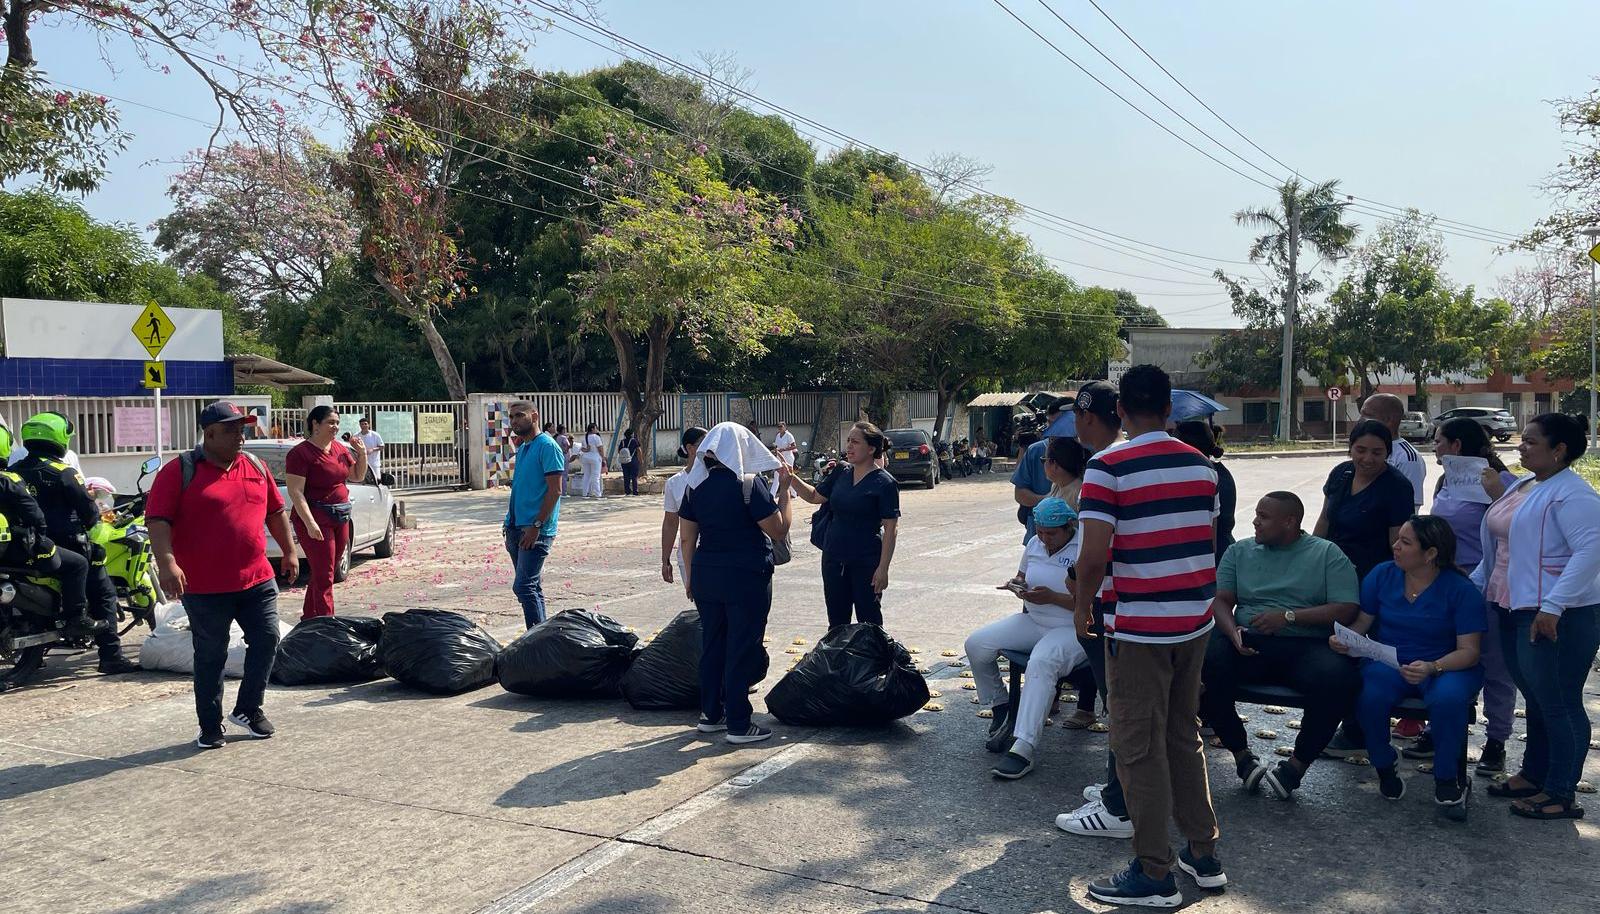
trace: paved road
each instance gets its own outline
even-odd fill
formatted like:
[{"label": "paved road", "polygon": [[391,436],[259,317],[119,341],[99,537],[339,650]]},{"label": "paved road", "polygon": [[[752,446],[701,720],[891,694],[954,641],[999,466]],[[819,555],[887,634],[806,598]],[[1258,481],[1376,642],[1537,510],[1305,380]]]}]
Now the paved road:
[{"label": "paved road", "polygon": [[[1102,767],[1104,736],[1047,728],[1037,773],[1015,784],[991,779],[979,721],[956,669],[936,666],[931,678],[945,707],[880,731],[818,731],[780,726],[775,741],[742,751],[694,737],[688,714],[635,712],[619,701],[537,702],[492,687],[452,698],[427,697],[385,681],[344,688],[272,689],[268,702],[281,736],[200,755],[189,749],[194,714],[184,681],[149,673],[118,682],[86,675],[83,658],[52,659],[52,678],[37,689],[0,698],[0,910],[66,912],[441,912],[1056,911],[1105,910],[1085,897],[1086,880],[1127,862],[1126,842],[1072,839],[1050,824]],[[1367,770],[1331,763],[1317,767],[1294,804],[1241,796],[1224,752],[1214,751],[1212,772],[1232,890],[1212,897],[1185,886],[1187,896],[1215,912],[1589,910],[1600,886],[1594,821],[1545,825],[1516,820],[1481,793],[1468,828],[1437,824],[1422,773],[1404,803],[1381,802]],[[988,476],[904,493],[904,531],[886,606],[887,627],[934,665],[974,627],[1015,610],[1013,599],[992,589],[1014,566],[1021,536],[1004,480]],[[396,560],[363,562],[337,596],[344,613],[433,605],[466,611],[507,639],[519,628],[497,532],[504,496],[490,491],[412,499],[421,528],[406,533]],[[685,608],[681,592],[657,578],[658,498],[570,504],[547,573],[553,610],[595,605],[645,633]],[[823,617],[814,551],[804,544],[776,579],[771,653],[822,633]],[[1299,491],[1314,512],[1331,458],[1237,461],[1242,533],[1256,497],[1277,487]],[[1250,726],[1287,732],[1287,720],[1250,709]],[[299,611],[292,592],[281,603],[287,620]]]}]

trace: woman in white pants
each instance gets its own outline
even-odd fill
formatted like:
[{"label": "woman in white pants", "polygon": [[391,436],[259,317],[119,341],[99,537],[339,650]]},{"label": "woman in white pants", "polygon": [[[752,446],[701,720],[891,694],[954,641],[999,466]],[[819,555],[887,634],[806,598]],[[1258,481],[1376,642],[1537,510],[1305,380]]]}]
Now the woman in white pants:
[{"label": "woman in white pants", "polygon": [[[1016,578],[1001,586],[1025,602],[1021,613],[977,629],[966,639],[965,650],[974,673],[980,703],[993,711],[988,750],[1006,753],[991,771],[997,778],[1018,779],[1030,772],[1043,725],[1056,693],[1057,680],[1088,660],[1077,636],[1073,612],[1072,579],[1079,548],[1076,513],[1062,498],[1045,498],[1032,510],[1036,534],[1026,543]],[[1018,708],[1012,708],[996,661],[1001,650],[1027,651],[1030,655]]]},{"label": "woman in white pants", "polygon": [[603,497],[603,482],[602,477],[604,444],[598,432],[598,425],[592,422],[588,424],[581,448],[580,460],[582,466],[584,490],[583,494],[587,497]]}]

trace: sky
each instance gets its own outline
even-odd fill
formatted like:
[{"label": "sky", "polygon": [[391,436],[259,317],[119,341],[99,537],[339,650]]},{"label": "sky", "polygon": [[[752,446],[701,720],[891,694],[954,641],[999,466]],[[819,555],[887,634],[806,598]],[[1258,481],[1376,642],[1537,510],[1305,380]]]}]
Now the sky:
[{"label": "sky", "polygon": [[[605,27],[681,62],[695,64],[703,53],[731,53],[751,74],[748,91],[849,136],[925,165],[940,154],[961,153],[993,168],[983,185],[1031,208],[1018,226],[1062,270],[1084,284],[1128,288],[1178,326],[1238,325],[1210,272],[1217,267],[1260,279],[1259,269],[1243,264],[1252,233],[1231,219],[1241,207],[1274,204],[1274,192],[1190,149],[1103,88],[1007,14],[1001,2],[1129,101],[1243,174],[1270,185],[1286,171],[1195,102],[1085,0],[815,0],[802,4],[669,0],[600,0]],[[1580,40],[1600,33],[1600,9],[1581,0],[1544,0],[1532,4],[1344,1],[1339,3],[1097,1],[1131,37],[1250,141],[1311,180],[1340,179],[1344,193],[1505,234],[1520,234],[1552,208],[1540,184],[1566,153],[1550,101],[1588,92],[1600,72]],[[48,76],[62,83],[159,109],[116,102],[133,139],[101,189],[83,201],[95,217],[147,228],[171,208],[165,192],[177,158],[206,143],[215,109],[197,78],[150,71],[125,39],[98,46],[92,33],[59,15],[35,28],[35,52]],[[1489,294],[1525,256],[1495,253],[1495,243],[1447,233],[1449,277]],[[541,36],[528,61],[538,69],[580,71],[622,61],[619,51],[555,29]],[[1152,91],[1228,148],[1266,170],[1266,175],[1209,142],[1129,81],[1050,13],[1052,9]],[[1383,218],[1363,211],[1351,217],[1368,231]],[[824,153],[842,140],[825,135],[812,143]]]}]

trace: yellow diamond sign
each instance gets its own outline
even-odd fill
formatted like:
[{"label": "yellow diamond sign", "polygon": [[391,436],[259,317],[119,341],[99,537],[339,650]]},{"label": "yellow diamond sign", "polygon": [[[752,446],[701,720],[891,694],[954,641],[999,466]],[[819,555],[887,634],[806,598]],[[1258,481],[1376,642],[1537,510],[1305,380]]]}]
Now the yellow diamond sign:
[{"label": "yellow diamond sign", "polygon": [[141,345],[147,350],[153,360],[159,358],[161,351],[169,341],[175,329],[174,324],[157,303],[151,302],[145,307],[132,327],[132,332]]},{"label": "yellow diamond sign", "polygon": [[1594,247],[1589,250],[1588,255],[1591,259],[1597,262],[1600,262],[1600,243],[1597,243]]}]

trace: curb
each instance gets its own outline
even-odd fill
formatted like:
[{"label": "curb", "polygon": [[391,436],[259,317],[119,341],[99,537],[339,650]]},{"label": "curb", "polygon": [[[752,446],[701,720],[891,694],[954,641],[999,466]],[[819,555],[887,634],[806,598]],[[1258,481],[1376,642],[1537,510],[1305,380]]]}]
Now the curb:
[{"label": "curb", "polygon": [[[1331,448],[1276,451],[1226,452],[1223,459],[1234,461],[1241,460],[1275,458],[1339,456],[1347,456],[1348,448]],[[1515,453],[1516,445],[1495,443],[1496,453]],[[1420,453],[1432,453],[1432,447],[1417,447]]]}]

